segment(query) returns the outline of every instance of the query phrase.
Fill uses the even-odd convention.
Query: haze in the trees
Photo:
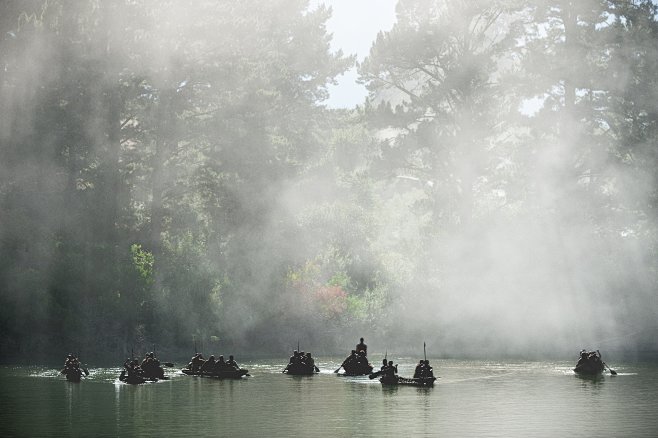
[[[344,351],[343,339],[367,334],[371,347],[403,350],[419,335],[440,355],[526,355],[571,353],[585,346],[643,352],[652,348],[656,330],[656,175],[658,31],[656,6],[648,1],[470,1],[404,0],[397,3],[395,26],[379,35],[357,69],[369,95],[356,110],[327,109],[328,88],[358,60],[332,49],[326,24],[333,11],[319,3],[300,0],[220,2],[151,1],[83,2],[33,0],[0,4],[0,355],[10,359],[38,352],[42,359],[69,349],[109,358],[156,343],[162,353],[188,352],[194,342],[255,354],[284,354],[299,339],[319,354]],[[540,103],[532,114],[524,109],[529,101]]]

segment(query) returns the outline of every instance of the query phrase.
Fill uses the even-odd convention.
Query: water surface
[[[376,380],[339,376],[333,373],[342,358],[320,359],[317,364],[323,372],[314,376],[298,377],[281,374],[286,359],[241,364],[250,370],[251,377],[240,380],[221,380],[186,376],[175,369],[168,369],[169,380],[135,386],[117,382],[119,368],[90,369],[91,375],[79,384],[69,383],[54,370],[41,367],[7,367],[0,369],[0,436],[246,436],[321,436],[344,437],[356,436],[535,437],[590,436],[613,437],[658,437],[658,365],[616,364],[617,376],[606,375],[595,379],[573,375],[571,363],[532,362],[505,363],[478,361],[432,360],[436,375],[441,376],[434,388],[384,387]],[[398,358],[400,376],[413,375],[414,358]]]

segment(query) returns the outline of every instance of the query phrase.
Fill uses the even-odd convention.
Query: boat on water
[[[83,370],[77,367],[66,367],[61,373],[65,375],[67,381],[76,383],[80,382],[83,375]]]
[[[305,353],[297,350],[294,350],[288,364],[282,372],[291,375],[312,375],[320,372],[319,368],[315,366],[315,362],[310,352]]]
[[[312,375],[318,373],[319,369],[313,365],[308,364],[304,363],[289,363],[283,371],[283,373],[291,375]]]
[[[605,370],[605,363],[602,361],[600,351],[592,351],[588,352],[585,350],[581,350],[579,360],[576,366],[573,370],[575,373],[583,375],[595,375],[602,374]]]
[[[217,370],[210,372],[194,371],[188,368],[184,368],[180,371],[186,375],[195,376],[210,377],[222,379],[239,379],[245,376],[248,376],[248,370],[243,368],[237,369],[233,369]]]
[[[157,381],[157,378],[149,379],[146,378],[142,375],[134,373],[127,373],[124,369],[119,376],[119,380],[127,384],[142,384],[148,381]]]
[[[148,382],[156,382],[160,380],[166,380],[167,378],[164,374],[164,370],[159,366],[159,362],[147,365],[147,361],[145,359],[144,368],[140,366],[137,360],[133,358],[134,359],[127,359],[124,363],[123,369],[120,374],[119,379],[122,382],[129,384],[140,384]]]
[[[60,374],[65,375],[66,379],[70,382],[79,383],[84,375],[87,376],[89,375],[89,371],[82,365],[78,357],[72,353],[69,353],[65,361],[64,368],[60,372]]]
[[[345,376],[357,376],[368,375],[372,373],[374,367],[370,363],[366,362],[367,363],[355,363],[345,364],[343,367]]]
[[[409,378],[402,377],[395,375],[384,375],[379,379],[382,385],[395,386],[406,385],[406,386],[429,387],[433,386],[435,381],[436,381],[436,377]]]
[[[367,375],[371,374],[373,370],[373,366],[369,363],[365,351],[361,351],[357,354],[356,350],[352,350],[352,353],[345,359],[341,365],[335,372],[336,374],[341,368],[345,369],[343,375],[348,376],[356,376]]]

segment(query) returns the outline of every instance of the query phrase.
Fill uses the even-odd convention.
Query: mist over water
[[[658,352],[656,178],[658,30],[656,7],[650,1],[477,1],[401,0],[393,27],[377,36],[365,60],[332,49],[327,23],[333,10],[322,2],[297,0],[221,2],[156,1],[78,2],[4,2],[0,11],[0,354],[9,360],[48,359],[70,349],[107,360],[156,348],[170,355],[184,355],[194,348],[251,355],[285,354],[298,345],[317,354],[347,353],[362,335],[374,353],[421,354],[424,341],[434,357],[572,357],[582,348],[599,349],[606,355],[646,356]],[[369,94],[355,110],[327,107],[328,91],[342,73],[356,67]]]

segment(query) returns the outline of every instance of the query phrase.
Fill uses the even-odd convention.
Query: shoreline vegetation
[[[0,2],[0,361],[48,362],[70,351],[103,364],[123,361],[131,350],[182,358],[194,348],[239,354],[287,355],[299,338],[320,356],[339,353],[344,339],[368,333],[372,344],[398,352],[422,338],[447,357],[567,357],[584,345],[596,345],[611,355],[655,358],[658,332],[658,153],[658,5],[648,0],[408,1],[398,2],[394,27],[377,35],[365,60],[331,48],[330,8],[304,0],[179,1],[131,0],[101,1],[28,0]],[[369,95],[353,109],[327,108],[328,92],[339,76],[355,67]]]

